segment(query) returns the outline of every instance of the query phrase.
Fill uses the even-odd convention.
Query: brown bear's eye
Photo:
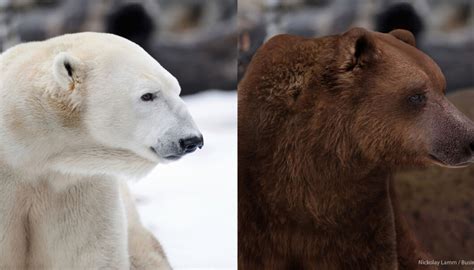
[[[147,93],[141,96],[141,98],[142,101],[152,101],[154,100],[156,96],[154,94],[150,93]]]
[[[423,94],[417,94],[409,97],[408,100],[411,104],[416,105],[424,105],[426,102],[426,96]]]

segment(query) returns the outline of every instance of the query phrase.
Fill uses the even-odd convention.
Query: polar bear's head
[[[121,148],[130,150],[152,161],[164,162],[177,159],[203,146],[203,139],[184,103],[179,96],[180,92],[180,87],[176,78],[145,53],[134,54],[126,51],[110,51],[95,59],[95,68],[86,72],[80,71],[87,68],[87,63],[83,63],[72,54],[62,52],[55,57],[53,73],[58,84],[71,93],[71,106],[82,106],[84,110],[84,123],[91,136],[103,145],[113,148]],[[84,95],[74,95],[76,83],[78,88],[85,87],[88,92]]]
[[[54,126],[57,131],[40,135],[43,141],[37,140],[39,147],[45,147],[47,143],[48,150],[42,149],[48,167],[66,173],[97,174],[97,173],[130,175],[139,176],[147,172],[156,164],[175,160],[203,146],[203,137],[195,124],[184,103],[179,96],[180,88],[178,81],[154,59],[137,45],[125,39],[110,34],[84,33],[63,36],[43,42],[39,51],[50,51],[47,55],[41,54],[37,57],[45,57],[44,66],[36,67],[35,74],[42,69],[42,76],[32,85],[43,95],[33,100],[31,107],[44,108],[40,114],[56,114]],[[43,125],[51,124],[51,115],[45,117],[23,126]],[[50,139],[51,143],[44,141],[50,136],[45,134],[53,134]],[[38,128],[31,128],[31,132],[37,132]],[[20,138],[19,134],[11,137]],[[34,145],[30,143],[22,145]]]
[[[77,56],[72,52],[61,52],[54,57],[53,72],[56,82],[63,90],[71,92],[70,100],[73,106],[81,106],[84,112],[83,121],[84,125],[91,137],[106,148],[127,150],[152,162],[166,162],[178,159],[184,155],[190,153],[203,146],[203,137],[195,124],[184,103],[179,96],[181,90],[178,81],[154,59],[138,46],[124,39],[113,37],[116,45],[105,48],[92,58],[81,59],[79,50]],[[79,93],[85,89],[84,95]],[[111,152],[111,159],[115,153]],[[76,90],[79,94],[75,95]]]

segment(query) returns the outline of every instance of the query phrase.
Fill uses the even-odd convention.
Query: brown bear
[[[406,30],[395,30],[386,34],[355,28],[343,34],[317,38],[309,38],[287,35],[274,36],[258,50],[238,87],[239,105],[238,131],[239,203],[239,269],[421,269],[426,269],[422,262],[430,257],[424,254],[400,213],[391,178],[393,171],[404,167],[419,167],[434,163],[442,166],[457,167],[464,166],[473,161],[474,143],[474,124],[454,107],[444,96],[445,79],[437,65],[427,56],[416,48],[414,36]]]

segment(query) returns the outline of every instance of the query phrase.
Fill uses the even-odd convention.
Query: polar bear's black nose
[[[203,144],[203,137],[201,136],[192,136],[194,137],[189,137],[184,139],[180,139],[179,142],[179,144],[184,153],[189,153],[193,152],[198,148],[202,148]]]

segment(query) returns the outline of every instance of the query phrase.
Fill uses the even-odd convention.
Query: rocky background
[[[470,0],[443,1],[439,0],[416,0],[412,1],[372,0],[239,0],[238,25],[240,31],[239,42],[239,61],[238,72],[240,80],[257,48],[265,41],[274,35],[281,33],[289,33],[311,37],[342,33],[354,25],[383,32],[388,32],[397,27],[412,31],[417,39],[417,46],[433,58],[441,68],[447,79],[449,97],[457,107],[474,120],[474,1]],[[436,260],[474,260],[474,165],[463,169],[447,169],[435,167],[419,170],[400,172],[396,177],[396,184],[403,210],[421,243]],[[441,269],[473,269],[474,265],[468,266],[442,266]]]
[[[21,42],[42,40],[67,33],[87,31],[108,32],[123,36],[141,45],[169,71],[177,77],[181,84],[183,94],[190,94],[209,89],[235,90],[236,86],[237,37],[236,20],[236,0],[136,0],[132,1],[122,0],[0,0],[0,52]]]

